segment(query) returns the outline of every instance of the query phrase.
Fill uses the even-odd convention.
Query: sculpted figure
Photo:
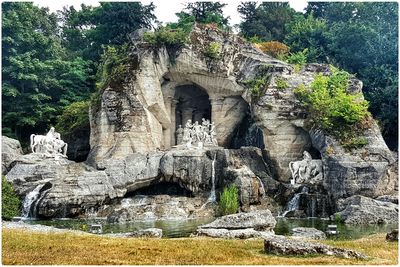
[[[179,145],[183,143],[184,129],[183,130],[182,125],[179,125],[177,130],[176,131],[176,141],[177,145]]]
[[[61,139],[60,133],[56,132],[54,127],[51,127],[49,131],[46,135],[38,135],[32,134],[30,137],[30,145],[33,153],[42,153],[49,157],[56,157],[57,155],[61,155],[66,157],[67,148],[67,144]]]
[[[323,172],[322,167],[322,160],[313,160],[310,154],[306,151],[303,151],[303,159],[300,161],[294,161],[289,163],[289,167],[292,175],[291,184],[302,183],[312,183],[310,184],[316,183],[322,181]]]
[[[214,122],[212,122],[211,125],[210,133],[211,139],[213,145],[218,146],[218,144],[216,139],[216,135],[215,126]]]

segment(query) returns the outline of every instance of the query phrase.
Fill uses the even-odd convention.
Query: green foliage
[[[302,85],[295,89],[295,94],[308,109],[312,119],[317,126],[329,133],[335,136],[348,148],[355,148],[366,144],[366,140],[359,138],[358,135],[364,128],[364,123],[368,118],[369,114],[368,110],[368,102],[362,99],[362,94],[351,94],[347,92],[349,77],[349,73],[342,71],[334,71],[331,76],[325,76],[321,74],[317,74],[309,89]]]
[[[311,14],[305,17],[303,15],[295,16],[295,18],[287,24],[286,23],[286,28],[288,33],[285,37],[285,43],[289,44],[292,51],[297,52],[305,50],[303,49],[308,49],[307,58],[307,62],[325,61],[327,56],[326,47],[327,43],[326,32],[328,31],[328,27],[327,22],[321,19],[314,18]]]
[[[219,43],[215,42],[211,42],[206,48],[205,53],[204,51],[205,56],[206,56],[212,59],[218,59],[220,56],[221,45]]]
[[[276,83],[276,88],[279,90],[283,90],[287,88],[288,88],[288,84],[287,83],[284,79],[280,78],[275,81]]]
[[[2,176],[2,196],[1,194],[2,202],[2,219],[7,220],[11,220],[12,218],[20,215],[20,211],[21,203],[20,199],[16,196],[15,192],[11,184],[6,180],[5,176]]]
[[[247,85],[250,89],[250,92],[253,97],[261,97],[265,89],[268,84],[268,77],[264,76],[266,77],[259,78],[259,77],[254,79],[245,81],[246,87]]]
[[[128,75],[132,67],[131,60],[129,56],[129,48],[128,43],[120,46],[116,45],[112,46],[105,46],[103,55],[102,55],[97,75],[98,81],[97,86],[98,90],[104,89],[105,86],[114,84],[119,85],[124,82]]]
[[[62,113],[57,119],[56,129],[63,135],[69,136],[73,133],[78,130],[83,129],[90,127],[89,122],[89,101],[83,101],[79,102],[75,102],[65,108]]]
[[[217,2],[193,2],[191,3],[187,3],[185,9],[189,13],[181,12],[193,17],[196,22],[206,24],[215,24],[220,28],[226,30],[230,29],[228,21],[230,17],[224,17],[222,8],[228,4],[224,4]]]
[[[178,48],[188,42],[188,34],[184,29],[180,28],[178,28],[174,29],[168,26],[166,27],[160,27],[157,31],[153,32],[146,32],[144,35],[144,40],[149,43],[156,47],[160,47],[160,46],[164,45],[168,47]]]
[[[292,20],[296,13],[295,10],[290,7],[288,3],[280,2],[262,2],[258,7],[256,2],[242,2],[238,7],[238,11],[243,20],[239,26],[241,34],[246,38],[257,36],[263,41],[271,41],[273,40],[282,42],[287,32],[285,28],[285,24]]]
[[[238,190],[236,186],[234,185],[228,185],[230,186],[224,188],[222,194],[220,195],[219,206],[220,211],[222,215],[227,215],[237,213],[239,209],[239,203]]]
[[[307,48],[302,51],[301,51],[294,53],[289,53],[291,54],[287,57],[286,61],[291,64],[294,64],[302,66],[306,64],[307,62],[307,58],[308,50]]]
[[[28,139],[30,133],[40,131],[54,123],[57,116],[65,106],[75,101],[80,101],[88,97],[91,89],[92,78],[89,74],[92,70],[90,64],[79,57],[69,58],[67,52],[62,46],[56,15],[43,8],[39,8],[28,2],[6,2],[2,4],[3,9],[2,24],[2,39],[3,43],[2,50],[3,55],[2,64],[2,102],[3,106],[2,113],[2,122],[3,132],[23,141]]]

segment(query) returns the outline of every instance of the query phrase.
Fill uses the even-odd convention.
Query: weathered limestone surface
[[[131,198],[125,198],[121,200],[120,204],[116,205],[112,205],[112,208],[108,209],[111,212],[103,211],[102,216],[106,215],[108,222],[115,223],[123,223],[133,221],[160,220],[176,220],[199,219],[211,218],[215,215],[214,213],[215,205],[211,204],[204,204],[207,202],[207,198],[197,197],[189,198],[191,197],[176,197],[167,195],[145,196],[138,195]]]
[[[1,155],[2,161],[2,175],[5,175],[12,167],[11,163],[18,157],[22,155],[23,154],[20,142],[17,140],[4,136],[2,136],[2,147],[1,145],[2,153],[2,157]]]
[[[282,236],[275,235],[268,237],[264,240],[264,251],[269,254],[282,255],[289,255],[298,256],[311,255],[322,254],[332,256],[337,256],[347,258],[367,259],[367,256],[359,252],[352,250],[348,250],[334,247],[318,243],[310,242],[296,239],[292,239]]]
[[[113,237],[130,238],[162,238],[163,233],[162,229],[156,228],[148,228],[146,229],[139,230],[132,232],[124,233],[110,234],[105,235],[107,236]]]
[[[364,147],[360,149],[354,150],[350,153],[340,146],[337,141],[317,130],[311,130],[310,134],[314,147],[318,149],[321,153],[323,162],[324,176],[323,184],[326,190],[331,194],[334,199],[344,198],[356,195],[361,195],[373,198],[394,193],[398,177],[395,171],[397,163],[389,149],[387,147],[382,137],[379,129],[376,123],[374,122],[371,129],[367,130],[365,136],[368,140],[368,144]]]
[[[385,223],[398,224],[398,205],[393,203],[380,201],[359,195],[355,195],[346,199],[339,200],[337,203],[337,210],[340,210],[334,215],[339,217],[347,224],[380,224]]]
[[[250,238],[264,238],[274,234],[273,228],[275,227],[276,221],[269,210],[260,210],[258,211],[254,211],[247,213],[240,213],[223,216],[210,223],[198,227],[195,236],[206,236],[218,238],[239,238],[243,239]]]
[[[323,232],[319,230],[314,228],[301,227],[297,227],[292,229],[292,237],[295,238],[313,239],[317,240],[326,239],[326,234]]]

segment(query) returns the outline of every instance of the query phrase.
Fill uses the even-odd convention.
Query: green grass
[[[328,256],[288,257],[269,255],[263,253],[263,240],[230,240],[203,238],[157,239],[129,239],[105,237],[86,234],[62,233],[38,233],[19,230],[3,229],[2,234],[2,264],[45,265],[61,264],[68,265],[109,265],[113,264],[136,265],[144,265],[148,264],[157,265],[198,265],[202,264],[211,265],[215,264],[234,265],[315,265],[323,264],[338,265],[358,264],[393,265],[397,264],[398,258],[397,253],[399,244],[386,242],[384,233],[357,240],[347,241],[324,241],[324,243],[340,247],[358,250],[373,258],[365,260],[346,259]]]

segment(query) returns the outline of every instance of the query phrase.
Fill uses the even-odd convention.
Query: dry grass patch
[[[138,265],[146,264],[161,265],[165,264],[186,265],[206,264],[211,265],[217,264],[232,265],[299,265],[322,264],[397,264],[397,243],[389,243],[385,241],[385,236],[381,234],[358,240],[350,241],[325,241],[324,243],[345,248],[355,249],[365,253],[373,258],[367,261],[324,256],[298,257],[286,257],[263,254],[263,240],[221,240],[206,238],[158,239],[131,239],[104,237],[92,235],[79,235],[71,233],[37,233],[20,230],[3,229],[2,264],[40,265],[67,264],[94,265],[113,264]]]

